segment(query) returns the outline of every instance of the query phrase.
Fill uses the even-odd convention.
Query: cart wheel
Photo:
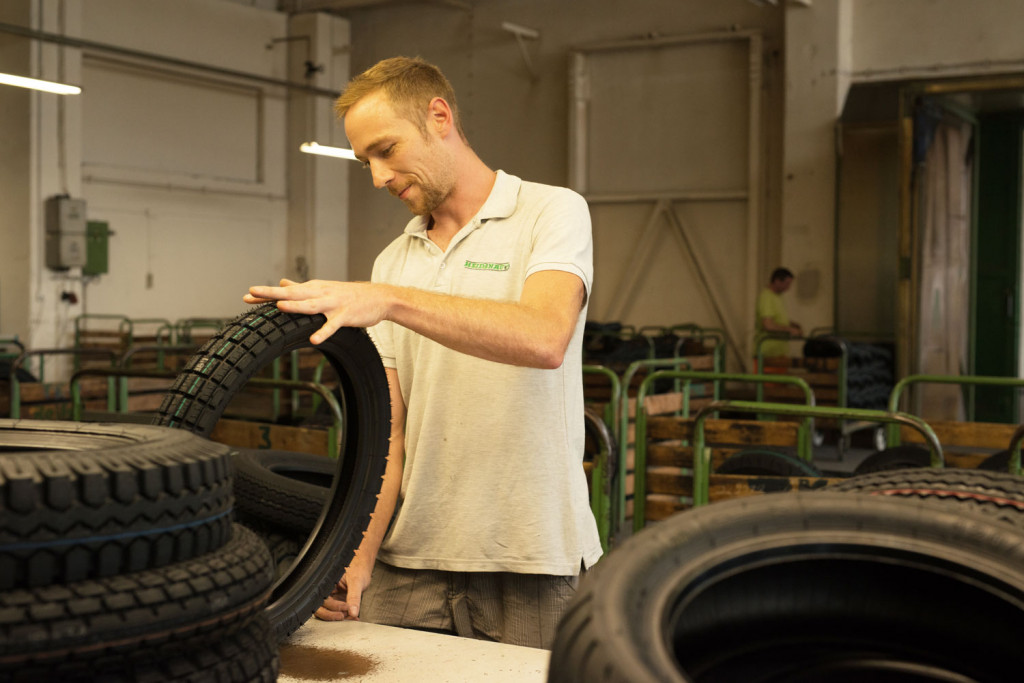
[[[760,476],[776,476],[795,477],[807,476],[818,477],[822,476],[820,471],[812,465],[790,453],[768,449],[748,449],[736,453],[728,458],[715,470],[715,474],[726,474]]]
[[[930,451],[921,447],[910,445],[901,445],[875,452],[864,459],[854,470],[854,476],[875,472],[916,467],[930,467],[931,461]]]
[[[1005,472],[1009,472],[1010,452],[1007,448],[989,456],[977,465],[977,469],[981,470]]]

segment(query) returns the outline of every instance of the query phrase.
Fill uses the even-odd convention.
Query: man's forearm
[[[552,368],[560,366],[576,323],[579,305],[574,309],[564,304],[559,307],[536,305],[522,301],[513,303],[442,295],[415,289],[397,288],[393,290],[393,303],[389,311],[388,319],[454,350],[487,360],[529,367]]]
[[[389,449],[380,491],[370,521],[356,552],[356,559],[365,564],[367,571],[371,570],[395,510],[402,482],[404,463],[404,428],[406,413],[397,374],[394,369],[386,369],[391,406],[391,425]]]

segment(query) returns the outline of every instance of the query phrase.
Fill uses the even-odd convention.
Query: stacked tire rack
[[[796,421],[759,420],[768,412],[750,415],[748,419],[703,419],[712,407],[728,407],[732,402],[715,401],[672,415],[647,410],[647,393],[656,382],[681,381],[684,392],[692,383],[747,383],[755,385],[771,381],[788,386],[804,398],[803,408],[812,408],[815,400],[810,387],[802,378],[787,376],[769,377],[758,375],[677,370],[660,370],[647,376],[638,391],[639,408],[636,418],[636,491],[633,508],[633,531],[638,532],[649,522],[659,521],[711,498],[717,500],[765,492],[826,485],[820,473],[812,464],[811,417]],[[701,459],[695,455],[704,452],[697,444],[697,428],[703,429],[709,467],[716,473],[701,488],[697,474]],[[704,416],[699,421],[694,415]]]
[[[856,342],[837,335],[813,333],[807,337],[796,337],[765,334],[759,336],[756,343],[756,367],[759,374],[786,374],[801,377],[813,388],[817,405],[872,410],[885,410],[888,397],[895,383],[894,359],[890,344],[882,342]],[[849,447],[853,433],[873,429],[873,442],[879,449],[884,441],[884,434],[880,424],[870,422],[826,419],[816,424],[815,437],[818,446],[824,442],[826,434],[833,433],[837,435],[836,442],[840,458]],[[775,359],[764,359],[761,349],[764,343],[771,339],[781,339],[803,342],[801,355],[787,359],[781,364]],[[759,401],[787,402],[799,398],[788,387],[770,384],[758,387],[755,399]]]
[[[593,505],[606,546],[614,545],[614,537],[631,533],[635,495],[635,417],[637,413],[637,391],[647,375],[662,368],[689,369],[708,372],[721,368],[724,358],[724,337],[721,331],[690,324],[636,329],[615,323],[607,324],[588,323],[588,332],[584,344],[584,393],[589,409],[602,416],[616,445],[615,471],[609,472],[610,480],[607,484],[611,501],[605,506],[595,499]],[[678,415],[697,409],[719,397],[722,383],[707,380],[689,381],[684,389],[680,382],[670,380],[660,384],[643,399],[648,413]],[[601,524],[604,519],[609,520],[607,534]]]

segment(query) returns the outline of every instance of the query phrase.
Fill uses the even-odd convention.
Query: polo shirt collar
[[[499,169],[496,173],[495,182],[487,199],[470,223],[474,227],[487,220],[494,219],[507,218],[514,213],[518,200],[518,196],[522,181],[519,177],[508,174]],[[409,234],[417,234],[424,235],[429,221],[429,216],[416,216],[407,224],[405,232]]]

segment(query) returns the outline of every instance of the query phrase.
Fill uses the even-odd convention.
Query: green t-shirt
[[[768,318],[780,325],[789,326],[789,320],[782,297],[769,288],[764,288],[760,293],[757,300],[755,329],[760,333],[765,331],[762,322],[764,318]],[[783,340],[767,340],[761,344],[761,352],[764,357],[787,356],[789,343]]]

